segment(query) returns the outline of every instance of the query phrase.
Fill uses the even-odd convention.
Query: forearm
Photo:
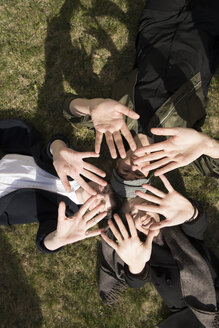
[[[91,115],[91,107],[92,107],[98,104],[104,100],[103,98],[97,98],[89,99],[81,98],[77,98],[73,100],[72,101],[70,104],[70,112],[75,116],[82,116]]]

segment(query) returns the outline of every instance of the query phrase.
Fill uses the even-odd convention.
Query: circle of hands
[[[76,214],[69,218],[65,216],[65,204],[60,202],[57,228],[55,236],[57,240],[61,241],[61,245],[72,243],[85,238],[101,234],[103,238],[110,246],[114,248],[119,255],[130,267],[133,273],[142,269],[150,257],[153,238],[156,236],[161,228],[181,224],[190,219],[194,213],[194,209],[191,203],[179,193],[175,191],[167,179],[161,174],[181,166],[186,165],[201,155],[200,142],[200,134],[192,129],[175,128],[171,129],[155,128],[151,130],[153,134],[158,135],[171,136],[166,141],[140,148],[136,150],[136,144],[125,122],[123,115],[136,119],[139,117],[136,113],[115,101],[108,99],[99,102],[89,109],[96,131],[95,152],[78,152],[64,146],[58,148],[58,151],[53,153],[54,166],[66,190],[70,193],[70,185],[67,176],[72,177],[83,188],[90,194],[96,196],[89,198]],[[145,243],[140,242],[133,219],[130,215],[126,216],[129,228],[129,233],[117,214],[114,218],[118,225],[120,231],[118,231],[110,219],[109,226],[114,235],[117,240],[117,244],[112,240],[100,229],[93,231],[87,231],[106,216],[106,212],[99,213],[103,208],[101,203],[87,213],[94,200],[98,196],[96,192],[81,176],[83,176],[93,181],[102,186],[108,184],[100,177],[105,177],[105,173],[95,166],[84,161],[85,158],[92,157],[98,157],[104,133],[110,153],[113,158],[117,158],[116,146],[122,159],[126,156],[125,150],[122,139],[121,134],[123,134],[132,150],[135,150],[133,160],[134,166],[150,161],[156,161],[146,165],[147,171],[163,167],[156,171],[154,175],[159,175],[168,192],[167,194],[150,185],[143,185],[151,194],[136,191],[137,196],[145,200],[153,203],[153,205],[146,203],[136,204],[134,207],[140,211],[148,211],[158,213],[166,218],[163,222],[149,224],[149,232]],[[140,258],[144,259],[142,262]]]

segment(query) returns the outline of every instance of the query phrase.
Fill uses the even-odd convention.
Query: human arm
[[[125,158],[126,154],[122,139],[121,134],[125,137],[131,149],[135,151],[136,147],[135,142],[124,120],[123,115],[125,115],[133,119],[138,119],[139,115],[127,107],[114,100],[110,99],[97,98],[91,99],[86,99],[78,98],[73,100],[70,104],[70,110],[73,115],[79,116],[90,115],[92,119],[96,133],[95,148],[95,152],[99,154],[102,141],[103,134],[105,134],[107,144],[112,158],[116,158],[117,156],[115,145],[117,147],[121,157]]]
[[[61,140],[54,140],[50,146],[50,151],[53,157],[53,164],[60,179],[66,191],[70,192],[71,191],[69,182],[67,176],[69,176],[79,183],[79,185],[89,193],[93,195],[97,194],[95,190],[89,186],[81,176],[82,175],[90,180],[95,182],[100,185],[104,186],[108,183],[96,175],[98,175],[105,178],[105,172],[93,165],[84,161],[83,158],[96,157],[100,156],[94,152],[78,152],[72,149],[68,148],[65,142]]]
[[[119,216],[115,213],[114,217],[116,224],[117,222],[118,230],[110,219],[108,222],[109,226],[113,234],[117,240],[117,243],[111,239],[103,232],[100,233],[102,237],[108,245],[112,247],[120,257],[126,264],[131,274],[141,274],[150,258],[152,249],[152,245],[153,237],[155,236],[155,232],[150,232],[145,242],[141,242],[138,236],[136,228],[132,217],[128,213],[126,216],[130,233],[130,235]]]
[[[172,170],[189,164],[198,158],[202,155],[206,155],[213,158],[219,158],[219,142],[208,136],[193,129],[183,128],[152,128],[151,131],[154,135],[169,136],[169,138],[165,141],[144,147],[136,150],[135,155],[139,157],[133,160],[134,164],[139,165],[145,162],[156,161],[150,164],[146,164],[145,168],[150,171],[156,169],[155,175],[159,176]]]
[[[47,250],[52,251],[56,250],[64,246],[64,245],[71,244],[89,237],[97,236],[101,233],[101,229],[89,231],[87,230],[95,225],[106,216],[107,213],[105,212],[98,214],[103,208],[103,204],[98,205],[93,209],[87,213],[86,212],[95,200],[95,196],[88,199],[85,203],[79,210],[79,211],[72,216],[68,218],[65,214],[66,206],[64,202],[60,202],[58,210],[58,217],[57,226],[55,230],[51,232],[45,237],[44,241],[44,245]]]

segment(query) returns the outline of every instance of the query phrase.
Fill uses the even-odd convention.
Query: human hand
[[[138,119],[139,115],[127,107],[111,99],[99,99],[95,103],[90,104],[90,113],[94,126],[96,130],[95,152],[99,154],[103,136],[105,132],[106,141],[112,158],[116,158],[117,156],[115,145],[116,145],[119,152],[121,158],[125,158],[126,154],[121,135],[120,131],[126,139],[131,149],[134,150],[136,149],[136,145],[134,140],[124,120],[123,115],[125,115],[133,119]]]
[[[157,230],[166,227],[182,224],[193,216],[194,212],[194,208],[190,201],[188,200],[176,191],[173,188],[165,176],[161,175],[160,178],[168,191],[167,194],[148,184],[143,184],[143,187],[155,195],[146,194],[140,191],[136,191],[136,193],[139,197],[144,199],[157,205],[139,204],[134,205],[135,208],[139,210],[151,212],[158,213],[164,216],[167,219],[150,225],[150,230]],[[196,217],[198,214],[197,210]]]
[[[51,233],[45,238],[44,243],[47,249],[52,250],[56,249],[63,246],[67,244],[71,244],[83,239],[99,235],[101,233],[102,229],[87,231],[94,226],[106,216],[107,212],[105,211],[99,214],[98,213],[102,211],[104,206],[102,203],[87,213],[86,213],[95,201],[97,196],[94,196],[89,198],[79,210],[78,212],[71,217],[66,217],[65,213],[66,207],[65,202],[60,202],[58,210],[58,216],[57,229]]]
[[[53,155],[53,164],[60,179],[66,191],[70,193],[71,189],[70,184],[67,177],[68,176],[72,177],[77,183],[91,195],[96,195],[96,191],[87,183],[85,181],[81,176],[82,175],[102,186],[106,186],[107,182],[97,176],[105,177],[106,173],[101,170],[95,166],[82,160],[85,158],[94,157],[100,156],[94,152],[78,152],[66,147],[66,145],[63,141],[59,140],[55,140],[52,144],[50,149]]]
[[[143,167],[149,170],[153,170],[162,167],[154,173],[155,176],[159,176],[170,171],[175,169],[189,164],[195,160],[203,154],[206,147],[209,142],[209,137],[202,133],[197,132],[193,129],[185,128],[152,128],[151,131],[154,135],[171,136],[167,140],[162,142],[147,146],[136,150],[134,154],[139,157],[133,160],[134,164],[139,165],[145,162],[153,161],[157,161]]]
[[[149,260],[151,255],[152,247],[152,242],[156,232],[149,232],[147,239],[144,243],[139,239],[135,225],[132,217],[128,213],[126,216],[127,221],[129,226],[130,236],[127,230],[119,216],[115,213],[114,218],[118,226],[119,230],[118,231],[111,219],[108,222],[109,226],[113,234],[117,240],[117,243],[111,239],[103,232],[100,233],[105,242],[115,250],[120,257],[129,267],[130,272],[134,274],[140,273],[144,269],[145,265]]]

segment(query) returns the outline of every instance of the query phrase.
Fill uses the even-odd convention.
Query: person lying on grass
[[[63,136],[57,135],[52,138],[46,150],[42,148],[40,137],[36,130],[20,120],[0,120],[0,149],[6,154],[0,161],[0,225],[25,224],[39,221],[39,228],[36,239],[38,248],[42,251],[54,250],[68,243],[99,234],[99,229],[93,232],[86,231],[109,213],[110,216],[111,209],[115,204],[112,188],[99,176],[104,177],[106,173],[82,159],[98,155],[92,152],[79,153],[69,148],[69,141]],[[92,180],[86,183],[81,175]],[[68,177],[72,177],[71,182]],[[84,204],[81,209],[78,208]]]
[[[127,117],[138,121],[138,133],[152,137],[150,129],[157,127],[186,127],[199,129],[205,120],[207,105],[207,95],[210,83],[218,63],[219,45],[218,41],[219,33],[219,4],[218,0],[200,1],[170,0],[148,0],[141,16],[138,34],[136,38],[136,54],[135,69],[122,80],[116,83],[112,89],[112,99],[97,98],[93,99],[85,99],[76,94],[68,98],[64,110],[69,116],[90,117],[96,132],[95,151],[99,153],[103,136],[104,134],[112,159],[117,157],[116,146],[120,155],[117,166],[117,174],[127,180],[139,179],[140,174],[148,175],[148,167],[144,167],[142,161],[130,156],[126,153],[121,134],[125,137],[130,148],[130,152],[135,151],[135,156],[142,156],[142,152],[136,151],[136,142],[129,131],[126,121]],[[214,171],[214,163],[209,160],[207,164],[205,160],[198,162],[197,167],[201,173]],[[156,134],[155,142],[159,141],[160,134]],[[155,167],[153,163],[149,168]],[[163,163],[168,159],[164,158]]]
[[[173,315],[157,326],[161,328],[210,327],[217,327],[219,321],[217,307],[219,302],[217,290],[217,280],[219,275],[217,258],[207,249],[203,242],[203,235],[207,225],[206,215],[201,207],[197,202],[187,199],[174,190],[166,177],[160,176],[168,192],[163,192],[152,186],[145,186],[153,195],[136,192],[138,197],[127,201],[123,208],[122,220],[116,213],[108,222],[109,230],[105,232],[101,232],[103,257],[100,269],[99,292],[101,299],[108,304],[112,304],[118,300],[119,290],[128,285],[133,288],[139,288],[148,282],[152,283]],[[147,320],[147,314],[144,319]]]

